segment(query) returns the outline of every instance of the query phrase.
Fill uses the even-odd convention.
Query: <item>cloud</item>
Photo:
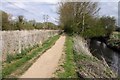
[[[52,3],[40,2],[6,2],[8,1],[4,2],[6,1],[2,2],[2,9],[0,10],[6,11],[8,13],[12,14],[13,16],[17,16],[22,15],[27,19],[29,20],[34,19],[38,21],[44,22],[43,21],[43,15],[49,15],[50,16],[49,19],[50,22],[56,22],[53,20],[57,17],[56,10],[56,4],[54,4],[51,2]]]
[[[1,2],[7,2],[5,1],[10,2],[41,2],[45,3],[54,4],[58,3],[60,0],[4,0]]]
[[[24,3],[20,2],[12,2],[12,4],[21,8],[25,8],[26,7]]]
[[[110,16],[114,16],[117,20],[118,16],[118,2],[101,2],[100,5],[101,8],[100,13],[101,17],[103,15]]]
[[[2,8],[0,8],[0,9],[5,11],[13,15],[13,16],[17,16],[22,15],[27,19],[29,20],[34,19],[38,21],[44,22],[43,21],[43,15],[49,15],[49,20],[50,22],[54,22],[55,23],[58,18],[59,15],[57,14],[58,6],[57,4],[58,0],[3,0],[2,3]],[[118,6],[117,2],[101,2],[99,6],[101,7],[100,13],[101,17],[102,15],[115,16],[117,19],[118,15]],[[117,1],[119,0],[115,0],[113,1]],[[109,0],[104,0],[107,1]]]
[[[119,18],[118,14],[119,12],[118,11],[119,7],[118,6],[118,2],[102,2],[100,5],[101,9],[100,12],[100,16],[108,16],[115,17],[116,21],[116,24],[118,24]]]

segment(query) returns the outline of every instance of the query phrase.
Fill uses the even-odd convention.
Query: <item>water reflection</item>
[[[101,43],[100,41],[94,41],[96,40],[92,41],[91,40],[90,47],[91,53],[95,56],[100,59],[103,59],[101,58],[104,57],[106,61],[111,68],[118,73],[119,77],[120,75],[120,51],[119,53],[114,51],[107,47],[105,43]],[[101,56],[102,56],[102,57],[101,57]]]

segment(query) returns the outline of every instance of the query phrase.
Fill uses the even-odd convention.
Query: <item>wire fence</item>
[[[0,31],[0,40],[1,46],[0,44],[0,49],[2,53],[2,57],[3,61],[7,59],[6,58],[7,54],[12,54],[21,53],[21,51],[28,48],[38,44],[40,45],[50,37],[51,37],[58,34],[60,32],[57,30],[28,30],[30,31],[25,30],[21,31],[17,30],[18,31]]]

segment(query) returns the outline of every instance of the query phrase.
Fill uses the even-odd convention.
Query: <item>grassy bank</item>
[[[27,62],[36,57],[38,57],[39,54],[41,54],[48,49],[53,45],[54,45],[54,44],[59,37],[59,35],[58,35],[56,36],[55,36],[44,42],[42,46],[40,46],[35,49],[31,51],[21,58],[17,60],[12,63],[8,63],[4,66],[2,70],[2,74],[3,78],[8,76],[18,69],[22,66],[26,64],[27,64]],[[26,67],[29,68],[31,64],[30,63],[29,66]],[[21,71],[24,72],[24,70]]]
[[[79,37],[78,35],[77,37],[76,37],[72,40],[74,40],[74,57],[77,69],[77,73],[79,78],[116,78],[117,76],[111,69],[107,64],[104,58],[102,59],[104,60],[99,60],[99,59],[91,55],[91,54],[88,47],[85,45],[83,44],[86,43],[85,41],[80,38]]]
[[[63,73],[62,71],[57,73],[57,76],[60,78],[72,78],[76,77],[76,74],[74,60],[73,49],[73,45],[72,38],[67,36],[65,44],[65,60],[63,66],[62,66],[64,70],[63,69]]]
[[[54,74],[56,74],[58,78],[78,78],[82,79],[91,78],[116,78],[117,76],[117,74],[111,70],[111,69],[107,64],[105,61],[106,60],[100,60],[93,56],[92,55],[89,51],[89,50],[85,44],[85,41],[83,39],[76,37],[78,38],[74,38],[74,36],[72,40],[72,38],[68,36],[65,43],[65,56],[62,57],[65,57],[61,59],[64,60],[60,63],[60,67],[58,68],[56,73]]]
[[[83,53],[78,53],[74,52],[74,54],[75,58],[74,58],[76,63],[77,69],[78,73],[77,71],[79,77],[82,78],[116,78],[117,77],[115,73],[108,67],[106,63],[103,62],[105,61],[101,61],[94,57],[92,57]]]

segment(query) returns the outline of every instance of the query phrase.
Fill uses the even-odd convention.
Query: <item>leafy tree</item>
[[[102,16],[104,17],[101,17],[99,22],[100,22],[101,27],[103,27],[104,28],[106,32],[106,36],[108,36],[109,37],[115,29],[115,23],[116,21],[114,17],[106,16]]]
[[[24,18],[21,14],[19,17],[18,15],[18,19],[20,23],[22,23]]]
[[[64,32],[72,32],[72,31],[71,27],[73,26],[71,26],[73,22],[74,17],[73,16],[74,11],[73,6],[73,4],[68,2],[66,3],[61,3],[60,5],[59,12],[58,12],[60,15],[60,25],[64,27],[62,28],[66,31]]]
[[[65,27],[63,27],[63,28],[65,32],[72,33],[79,33],[77,34],[83,33],[88,26],[90,26],[90,24],[91,24],[89,20],[92,19],[94,19],[94,15],[95,15],[97,11],[98,13],[99,8],[97,8],[97,3],[95,2],[64,2],[66,3],[61,3],[59,9],[58,13],[60,14],[60,25]]]
[[[65,32],[75,34],[73,33],[81,35],[86,38],[95,37],[105,37],[110,35],[111,34],[115,27],[115,21],[114,17],[107,16],[99,17],[97,16],[97,12],[101,9],[99,8],[98,7],[98,3],[94,2],[64,2],[60,3],[58,14],[60,15],[59,20],[60,18],[60,24]]]
[[[0,12],[2,19],[2,30],[11,30],[11,28],[9,24],[9,18],[8,20],[9,16],[6,12],[2,11],[0,11]]]

